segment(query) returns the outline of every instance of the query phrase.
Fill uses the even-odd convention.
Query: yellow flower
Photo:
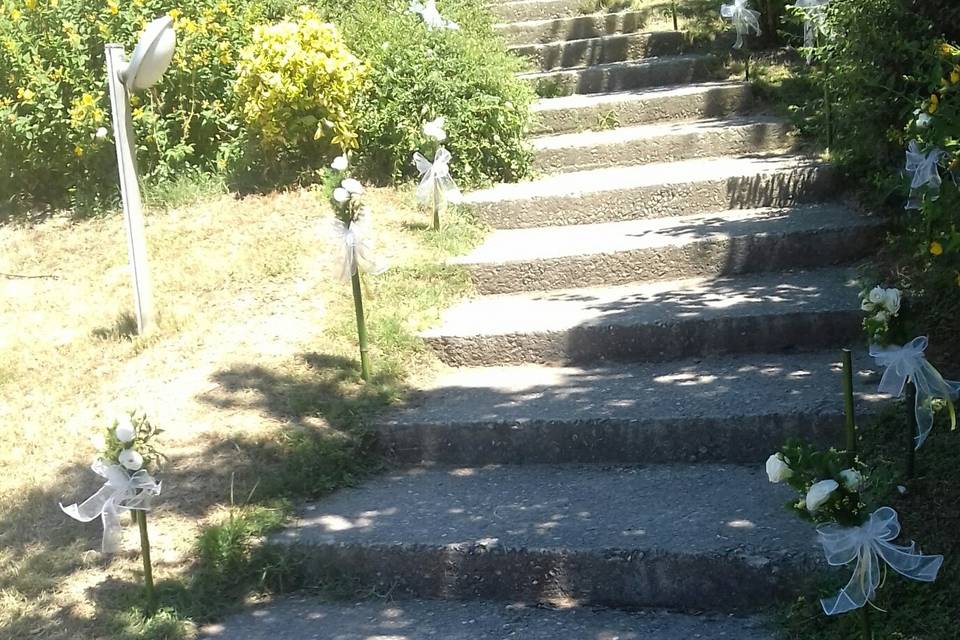
[[[74,151],[74,155],[79,158],[83,157],[84,153],[84,148],[79,145],[75,145]]]
[[[950,80],[952,84],[956,84],[960,83],[960,65],[958,65],[950,72]]]
[[[20,87],[22,88],[18,88],[18,99],[26,101],[31,101],[35,96],[34,92],[28,88],[24,88]]]
[[[33,10],[36,8],[37,4],[37,0],[25,0],[24,3],[25,7],[29,10]]]
[[[937,241],[933,241],[930,245],[929,250],[932,255],[937,256],[942,255],[943,251],[943,246]]]
[[[109,11],[112,15],[117,15],[119,11],[119,8],[116,0],[107,0],[107,7]]]
[[[144,111],[142,107],[138,107],[133,109],[131,114],[133,119],[137,120],[138,119],[142,118],[144,114]]]
[[[936,113],[939,105],[939,98],[936,94],[932,94],[930,98],[930,105],[929,103],[928,111],[931,115]]]
[[[179,18],[182,13],[179,9],[174,8],[168,12],[168,15],[175,20]]]

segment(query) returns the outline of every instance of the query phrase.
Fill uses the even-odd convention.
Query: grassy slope
[[[480,240],[482,228],[453,212],[441,234],[426,230],[427,214],[411,209],[412,193],[378,190],[371,193],[379,252],[394,268],[367,281],[366,296],[375,380],[359,385],[352,300],[349,285],[332,279],[333,249],[327,232],[330,210],[308,191],[235,200],[227,196],[148,215],[151,265],[162,321],[158,334],[144,340],[130,335],[130,295],[122,221],[118,215],[75,224],[55,219],[27,228],[0,227],[0,364],[0,589],[0,638],[183,638],[192,635],[192,620],[205,620],[272,579],[273,573],[249,545],[251,537],[282,520],[289,499],[322,493],[352,482],[377,465],[364,430],[370,416],[404,393],[415,376],[428,375],[436,362],[414,337],[447,304],[470,291],[463,271],[441,265],[447,255],[462,252]],[[128,553],[106,561],[98,555],[100,523],[81,525],[61,514],[56,503],[86,498],[99,484],[87,467],[94,452],[87,438],[115,408],[140,405],[166,433],[162,437],[172,461],[163,474],[164,494],[151,518],[157,579],[163,593],[162,614],[144,627],[137,608],[140,569],[134,532],[127,530]]]

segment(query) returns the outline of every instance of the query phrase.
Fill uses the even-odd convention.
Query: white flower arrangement
[[[860,293],[861,305],[861,310],[865,312],[864,327],[868,334],[871,343],[885,343],[891,328],[891,320],[898,317],[901,309],[902,297],[901,291],[896,288],[885,288],[881,286],[876,286]]]

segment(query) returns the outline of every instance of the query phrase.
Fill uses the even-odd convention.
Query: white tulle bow
[[[450,20],[443,18],[438,9],[435,0],[429,0],[425,3],[422,3],[417,0],[411,0],[409,7],[409,12],[420,15],[429,30],[436,28],[456,30],[460,28],[458,24]]]
[[[811,49],[815,46],[817,33],[824,33],[824,19],[825,9],[831,0],[797,0],[794,6],[803,11],[805,15],[804,28],[804,46]],[[807,60],[809,64],[812,60],[812,51],[808,53]]]
[[[837,615],[862,607],[874,598],[881,579],[881,560],[903,576],[916,581],[933,582],[943,562],[943,555],[922,555],[913,542],[906,546],[893,544],[901,530],[896,511],[888,507],[881,507],[872,514],[866,523],[857,527],[845,527],[835,524],[822,525],[816,529],[828,563],[832,566],[846,565],[856,560],[854,572],[849,582],[836,596],[820,600],[826,615]]]
[[[916,192],[926,186],[934,190],[931,199],[936,200],[939,196],[939,191],[942,181],[939,171],[939,162],[948,154],[943,150],[935,147],[924,153],[920,151],[919,144],[915,139],[909,143],[906,153],[906,171],[912,176],[911,185],[911,197],[906,206],[907,209],[921,209],[920,201]]]
[[[941,399],[948,402],[953,416],[952,402],[960,393],[960,382],[947,381],[941,375],[926,359],[924,353],[928,345],[928,337],[917,337],[906,345],[885,347],[870,346],[870,355],[876,359],[877,363],[885,368],[879,387],[879,392],[898,397],[902,395],[905,385],[908,380],[916,386],[916,394],[915,413],[917,421],[918,432],[915,438],[916,448],[920,448],[932,429],[934,417],[933,399]]]
[[[131,475],[120,465],[106,463],[102,460],[96,460],[91,467],[94,472],[106,480],[102,487],[92,496],[79,505],[75,503],[65,507],[61,503],[60,508],[69,516],[81,522],[89,522],[100,516],[103,526],[102,552],[106,554],[117,552],[121,547],[121,528],[118,514],[122,511],[137,510],[149,511],[152,497],[160,494],[161,486],[146,470],[139,470]]]
[[[337,269],[337,276],[340,280],[348,281],[359,271],[376,274],[381,273],[386,270],[386,265],[381,265],[374,256],[373,251],[368,239],[370,214],[364,211],[353,221],[349,225],[335,217],[332,223],[332,230],[335,236],[335,242],[340,252]]]
[[[741,48],[744,43],[744,36],[748,34],[752,28],[758,37],[761,33],[759,21],[760,12],[749,8],[748,0],[734,0],[734,4],[723,4],[721,7],[721,16],[732,20],[736,30],[737,38],[733,48]]]
[[[452,157],[450,153],[443,147],[439,147],[432,163],[418,152],[414,154],[413,159],[421,178],[416,193],[417,199],[424,204],[430,203],[431,199],[435,199],[435,205],[439,207],[441,196],[448,202],[456,204],[462,200],[462,194],[450,175],[449,168],[449,163]]]

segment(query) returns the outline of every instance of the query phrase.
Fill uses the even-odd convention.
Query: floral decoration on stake
[[[371,214],[369,207],[362,204],[364,189],[359,181],[349,176],[349,157],[341,154],[332,163],[327,186],[331,191],[330,199],[336,216],[332,224],[337,246],[343,251],[337,270],[338,278],[344,281],[351,281],[355,308],[361,364],[361,376],[364,381],[370,380],[370,367],[368,349],[368,337],[363,306],[361,272],[380,274],[386,269],[376,261],[369,243],[369,229]]]
[[[422,3],[417,0],[411,0],[409,7],[409,12],[419,15],[422,19],[428,30],[438,29],[459,30],[460,28],[457,23],[443,17],[440,13],[436,5],[436,0],[427,0],[426,3]]]
[[[736,31],[737,37],[733,49],[742,49],[745,43],[745,38],[752,29],[757,36],[762,35],[759,23],[760,12],[749,8],[749,0],[734,0],[733,4],[722,4],[720,13],[723,18],[731,19]],[[750,80],[750,57],[748,51],[745,56],[745,71],[746,81]]]
[[[924,200],[935,201],[939,199],[942,180],[939,171],[939,165],[948,155],[944,150],[934,147],[922,152],[916,139],[909,143],[906,153],[905,171],[911,177],[910,190],[910,196],[904,209],[922,209]],[[918,115],[918,122],[923,122],[924,116],[931,117],[928,113]]]
[[[91,469],[105,480],[103,487],[82,503],[59,507],[69,516],[81,522],[89,522],[99,517],[103,524],[102,552],[109,555],[118,551],[122,548],[122,529],[120,523],[120,513],[130,511],[139,527],[148,615],[152,615],[156,607],[146,512],[152,508],[152,499],[161,493],[161,483],[154,477],[166,458],[154,447],[153,438],[163,432],[151,424],[141,411],[133,411],[118,417],[105,432],[95,439],[100,452]]]
[[[452,157],[449,151],[442,146],[447,137],[444,129],[445,119],[441,116],[424,124],[423,131],[430,141],[426,145],[432,148],[434,160],[431,164],[419,151],[414,154],[413,161],[420,175],[421,180],[416,191],[417,200],[425,205],[432,203],[433,213],[433,230],[439,230],[441,211],[445,211],[448,203],[458,204],[462,198],[462,194],[450,175],[449,164]]]

